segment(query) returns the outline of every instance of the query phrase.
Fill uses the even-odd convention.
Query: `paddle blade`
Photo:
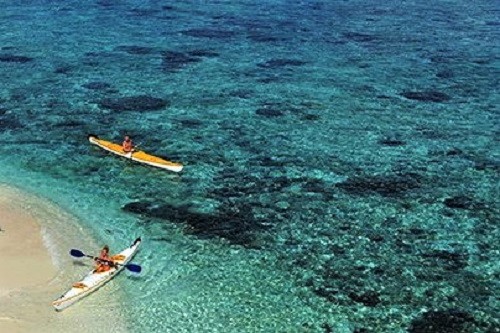
[[[141,266],[134,264],[127,264],[125,267],[129,270],[136,273],[140,273],[142,269]]]
[[[84,253],[79,250],[75,249],[71,249],[70,254],[72,256],[80,258],[80,257],[84,257],[85,255]]]

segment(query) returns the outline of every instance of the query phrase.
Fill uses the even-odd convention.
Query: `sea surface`
[[[0,14],[0,180],[44,196],[74,214],[98,241],[118,251],[140,235],[145,240],[134,261],[144,267],[140,276],[127,272],[115,278],[125,296],[118,304],[108,286],[83,301],[118,308],[128,319],[129,332],[314,332],[357,333],[380,332],[500,332],[500,231],[500,120],[499,116],[500,40],[500,7],[497,1],[376,1],[194,0],[174,1],[100,0],[94,1],[2,0]],[[88,133],[119,143],[127,133],[145,151],[186,165],[180,174],[140,165],[109,154],[88,143]],[[79,311],[77,304],[66,311]]]

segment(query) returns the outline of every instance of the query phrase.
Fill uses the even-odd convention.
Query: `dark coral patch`
[[[343,33],[343,37],[348,40],[361,43],[372,42],[373,42],[379,39],[379,38],[373,35],[363,33],[353,32],[345,32],[347,33]]]
[[[237,34],[233,31],[208,28],[193,28],[195,29],[191,29],[183,31],[181,33],[188,36],[200,38],[205,38],[224,39],[231,38],[235,36]]]
[[[454,309],[449,310],[433,311],[425,312],[421,318],[413,320],[408,330],[409,333],[460,333],[473,332],[476,322],[473,316],[467,312]]]
[[[422,187],[421,178],[418,174],[410,173],[405,174],[384,176],[362,177],[349,178],[345,181],[338,184],[335,186],[353,195],[360,195],[360,196],[373,194],[375,193],[380,195],[389,197],[403,194],[408,191]]]
[[[330,302],[334,303],[338,302],[339,293],[340,293],[338,289],[336,288],[331,287],[327,286],[319,286],[313,290],[314,293],[319,296],[323,298],[324,298]]]
[[[54,73],[57,74],[67,74],[73,70],[74,69],[73,66],[67,65],[61,65],[54,68]]]
[[[269,108],[263,107],[265,108],[261,108],[257,109],[255,113],[258,115],[263,116],[268,118],[272,118],[284,116],[286,114],[281,110],[273,108]]]
[[[273,69],[285,67],[292,67],[290,66],[297,67],[306,64],[306,62],[304,61],[299,60],[295,59],[272,59],[265,62],[257,64],[257,66],[262,68]]]
[[[136,214],[148,214],[153,207],[154,207],[153,203],[147,202],[131,202],[126,204],[121,208],[125,211]]]
[[[428,253],[423,254],[423,257],[432,260],[431,264],[432,266],[437,265],[447,270],[452,271],[465,268],[467,265],[468,256],[463,254],[442,250],[440,251],[435,251]]]
[[[500,161],[486,158],[481,158],[474,160],[475,165],[474,167],[475,169],[480,171],[487,170],[491,170],[496,172],[500,172]]]
[[[30,57],[24,56],[15,55],[7,54],[0,54],[0,62],[20,63],[25,63],[30,62],[34,60],[35,59]]]
[[[89,82],[82,85],[82,87],[83,87],[90,90],[106,90],[112,87],[111,86],[109,83],[98,81],[92,81],[94,82]]]
[[[254,91],[245,89],[239,89],[229,92],[229,96],[238,98],[243,99],[250,99],[253,95],[254,97]]]
[[[457,209],[462,209],[471,210],[477,207],[477,204],[473,199],[466,196],[456,196],[454,197],[446,198],[443,202],[447,207]]]
[[[144,46],[128,45],[121,45],[123,46],[118,46],[114,48],[115,51],[119,51],[129,53],[127,54],[140,55],[146,55],[151,54],[155,52],[155,49],[151,47]]]
[[[195,128],[199,127],[203,125],[203,122],[197,119],[182,119],[180,120],[177,121],[184,127],[187,128]]]
[[[276,83],[274,82],[278,82],[282,79],[279,76],[275,75],[274,75],[270,77],[265,77],[258,79],[257,78],[257,82],[265,84]]]
[[[286,40],[285,38],[272,36],[268,34],[262,33],[252,33],[250,34],[246,37],[254,42],[269,43],[285,41]]]
[[[193,50],[188,52],[187,51],[188,55],[195,57],[206,57],[208,58],[217,57],[220,55],[217,52],[209,50],[197,49],[199,50]]]
[[[448,69],[443,69],[445,70],[440,70],[440,71],[436,73],[436,77],[443,79],[449,79],[454,77],[454,72]]]
[[[101,108],[117,111],[150,111],[159,110],[163,109],[169,105],[169,101],[159,98],[157,98],[146,95],[139,95],[137,96],[126,97],[116,98],[105,98],[98,103]]]
[[[403,142],[405,141],[394,138],[384,138],[380,140],[379,139],[379,144],[386,146],[393,146],[391,147],[398,146],[402,146],[406,145],[406,142]]]
[[[464,152],[461,149],[457,148],[452,148],[447,151],[446,151],[445,155],[448,156],[459,156],[463,155]]]
[[[408,91],[400,93],[400,95],[408,99],[420,101],[425,102],[445,102],[450,100],[451,98],[450,96],[444,93],[437,91],[429,90],[427,91]]]
[[[15,117],[7,114],[1,115],[1,111],[0,114],[0,129],[5,130],[13,129],[17,129],[23,127],[22,123]]]
[[[98,0],[96,3],[97,5],[106,9],[111,9],[118,6],[118,3],[116,1],[108,0]]]
[[[254,240],[253,231],[262,228],[261,224],[256,223],[250,206],[241,204],[237,204],[230,207],[220,209],[217,213],[209,214],[197,212],[188,206],[175,206],[168,204],[157,205],[147,202],[132,202],[124,206],[122,210],[148,217],[162,219],[174,223],[183,224],[187,226],[186,232],[203,238],[208,237],[219,237],[227,240],[231,243],[248,247],[252,247]]]
[[[373,307],[380,303],[381,301],[378,293],[374,291],[369,291],[360,294],[352,292],[348,295],[354,302],[363,304],[364,305],[369,307]]]
[[[315,121],[320,119],[321,117],[319,115],[313,114],[306,114],[308,113],[304,114],[300,117],[301,120],[310,121]]]
[[[166,71],[175,71],[180,69],[184,67],[189,64],[200,62],[203,60],[199,57],[193,56],[182,52],[172,51],[163,51],[162,54],[162,69]]]

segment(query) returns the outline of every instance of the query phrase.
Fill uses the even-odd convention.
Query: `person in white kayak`
[[[93,271],[97,273],[105,272],[112,268],[114,266],[112,262],[112,258],[109,255],[109,249],[108,245],[105,245],[102,249],[99,255],[95,260],[97,264],[96,269]]]

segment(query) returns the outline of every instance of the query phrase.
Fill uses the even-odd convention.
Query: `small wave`
[[[43,226],[42,225],[40,233],[41,231],[42,240],[44,245],[47,249],[52,262],[55,267],[59,270],[63,269],[63,259],[61,254],[59,250],[58,252],[58,247],[56,241],[54,237],[51,233],[48,228],[47,228]]]

